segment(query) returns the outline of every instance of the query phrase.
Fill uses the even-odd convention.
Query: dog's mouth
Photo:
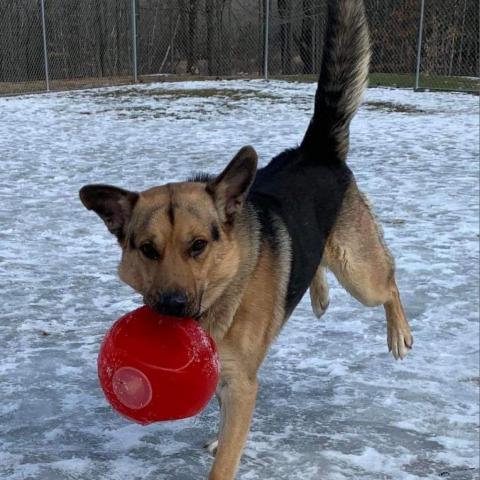
[[[158,314],[163,315],[180,318],[184,318],[188,317],[196,320],[200,320],[201,316],[204,312],[201,307],[201,296],[197,301],[190,299],[185,295],[169,294],[153,295],[144,295],[143,300],[144,304],[148,306]]]

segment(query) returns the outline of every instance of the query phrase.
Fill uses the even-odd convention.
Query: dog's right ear
[[[134,207],[139,197],[138,193],[125,190],[116,187],[105,185],[85,185],[79,192],[80,199],[85,207],[96,212],[104,222],[108,229],[112,234],[116,235],[120,242],[124,236],[124,226],[129,220]]]

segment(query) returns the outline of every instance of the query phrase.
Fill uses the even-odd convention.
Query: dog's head
[[[119,268],[119,277],[141,294],[145,303],[160,313],[176,316],[189,316],[198,317],[215,302],[238,271],[240,259],[239,245],[234,230],[235,222],[243,208],[248,191],[255,177],[258,157],[252,147],[243,147],[222,173],[213,179],[168,184],[137,193],[106,185],[86,185],[80,191],[80,199],[87,209],[95,211],[102,219],[110,232],[116,236],[122,249],[122,256]]]

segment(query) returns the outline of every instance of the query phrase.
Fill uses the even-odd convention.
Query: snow
[[[254,144],[264,165],[272,155],[299,142],[309,121],[315,89],[313,84],[253,81],[169,83],[0,99],[0,286],[3,302],[0,319],[0,478],[12,480],[99,479],[188,480],[206,477],[211,460],[200,447],[217,432],[217,408],[215,400],[197,418],[143,427],[129,422],[108,408],[96,377],[96,357],[102,336],[115,319],[140,304],[140,299],[116,278],[118,247],[99,219],[81,206],[76,192],[84,184],[98,181],[136,190],[186,177],[194,170],[219,171],[243,144]],[[395,362],[387,351],[383,309],[369,309],[357,304],[330,275],[331,307],[320,321],[315,320],[306,296],[271,350],[260,374],[261,387],[250,437],[238,477],[245,480],[437,479],[441,476],[456,480],[479,479],[479,278],[478,97],[449,93],[415,93],[407,90],[369,89],[365,102],[353,123],[349,163],[373,203],[397,262],[398,280],[415,339],[414,348],[403,362]]]

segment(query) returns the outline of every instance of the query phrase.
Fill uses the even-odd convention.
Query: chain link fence
[[[479,60],[479,47],[480,39],[479,34],[480,2],[476,0],[452,0],[448,1],[428,0],[423,0],[423,16],[419,54],[419,62],[417,88],[434,88],[448,90],[468,90],[475,86],[474,90],[479,91],[479,85],[478,80],[480,67]]]
[[[261,2],[244,0],[186,0],[180,1],[166,0],[160,1],[138,0],[138,13],[139,75],[160,75],[165,74],[207,76],[240,76],[245,75],[257,77],[262,75],[263,41],[262,33],[263,21]]]
[[[325,27],[326,0],[9,0],[0,0],[0,94],[66,89],[157,80],[245,77],[263,77],[314,80],[320,68]],[[479,91],[479,0],[365,0],[372,40],[371,84],[412,88]]]
[[[46,89],[44,66],[44,53],[42,36],[43,32],[40,7],[37,2],[26,0],[17,0],[13,2],[0,1],[0,93],[14,93],[24,91]]]
[[[132,16],[129,0],[117,0],[113,2],[106,2],[102,0],[67,1],[63,0],[45,0],[45,10],[48,60],[50,81],[53,89],[61,88],[64,81],[83,84],[91,82],[97,84],[99,79],[104,83],[114,83],[131,80],[132,68],[132,34],[131,30]]]

